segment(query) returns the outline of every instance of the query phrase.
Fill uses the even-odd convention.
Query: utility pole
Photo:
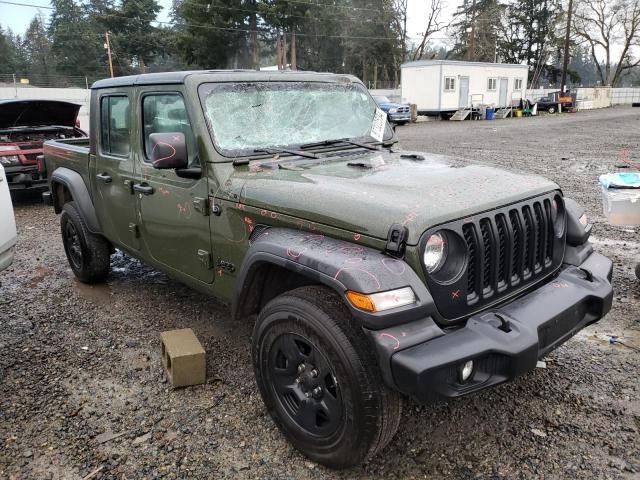
[[[112,58],[111,51],[109,36],[109,32],[105,32],[105,40],[106,38],[105,49],[107,50],[108,58],[108,62],[110,77],[112,78],[114,77],[113,72]]]
[[[566,30],[564,50],[563,66],[562,70],[561,83],[561,93],[565,92],[566,83],[568,66],[569,57],[570,35],[572,15],[572,10],[573,0],[569,0],[568,10],[568,14]]]

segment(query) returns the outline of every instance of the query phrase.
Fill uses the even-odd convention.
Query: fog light
[[[469,360],[460,366],[459,371],[460,384],[461,383],[466,383],[470,378],[472,376],[474,365],[472,360]]]

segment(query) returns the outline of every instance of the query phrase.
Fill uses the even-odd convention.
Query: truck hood
[[[323,160],[305,160],[253,161],[249,167],[237,167],[224,189],[247,205],[381,239],[386,239],[391,224],[405,224],[409,229],[408,244],[415,245],[424,231],[434,226],[512,203],[557,189],[558,185],[539,176],[518,174],[482,165],[470,165],[465,162],[437,155],[417,154],[422,160],[403,157],[414,152],[390,152],[384,150],[367,153],[342,150]]]
[[[53,126],[59,126],[74,127],[80,107],[80,105],[62,101],[40,100],[6,100],[0,102],[0,129],[16,127]]]

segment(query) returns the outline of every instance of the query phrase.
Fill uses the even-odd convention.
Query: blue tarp
[[[599,176],[599,183],[605,188],[640,188],[640,173],[632,172],[626,172],[622,173],[610,173]]]

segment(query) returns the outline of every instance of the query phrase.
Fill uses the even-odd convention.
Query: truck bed
[[[58,167],[65,167],[77,171],[83,175],[88,174],[89,162],[89,137],[80,138],[46,141],[43,146],[43,152],[45,159],[47,172],[52,172]]]

